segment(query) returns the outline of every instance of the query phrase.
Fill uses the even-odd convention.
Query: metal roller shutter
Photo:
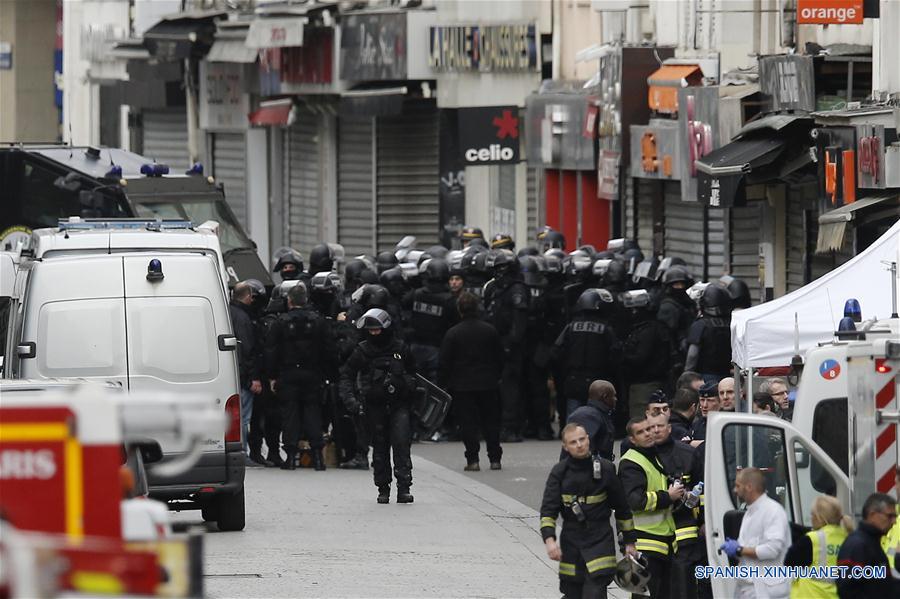
[[[377,121],[377,249],[390,250],[404,235],[414,235],[421,249],[438,243],[439,225],[439,157],[438,113],[433,103],[410,103],[405,104],[403,115],[393,117],[379,117]]]
[[[676,256],[685,260],[689,271],[696,280],[701,280],[704,274],[704,237],[703,233],[704,205],[696,202],[681,202],[680,181],[667,181],[662,184],[665,201],[665,236],[664,247],[666,256]]]
[[[706,243],[707,255],[707,280],[718,279],[725,271],[726,256],[725,239],[725,210],[722,208],[706,208],[707,212],[707,239]]]
[[[212,137],[212,174],[224,187],[226,201],[245,231],[249,230],[246,188],[246,144],[245,135],[238,133],[214,133]]]
[[[541,215],[540,188],[540,180],[543,176],[543,171],[533,167],[527,167],[527,216],[528,238],[525,242],[529,244],[536,242],[536,236],[538,228],[543,226],[544,220]]]
[[[658,191],[658,183],[650,180],[637,178],[631,180],[635,183],[626,187],[635,190],[628,193],[631,197],[632,211],[637,213],[631,218],[636,218],[636,222],[632,221],[636,229],[638,244],[647,257],[653,252],[654,245],[653,238],[654,225],[653,218],[653,200]],[[629,227],[629,231],[636,230]]]
[[[143,155],[154,160],[158,163],[169,165],[174,173],[190,168],[190,159],[188,149],[187,117],[185,111],[158,111],[146,110],[142,112],[143,132]]]
[[[339,121],[338,162],[338,241],[344,246],[347,257],[375,251],[374,194],[375,190],[375,178],[373,160],[374,119],[370,117],[341,117]]]
[[[760,293],[759,270],[759,250],[761,214],[762,204],[758,202],[749,202],[747,206],[731,208],[730,236],[731,268],[730,274],[741,279],[748,285],[753,303],[759,303]]]
[[[295,123],[284,135],[284,183],[288,229],[288,240],[291,247],[301,252],[305,258],[311,249],[320,242],[319,226],[320,212],[320,163],[321,157],[318,130],[318,116],[310,112],[301,111]]]
[[[787,292],[794,291],[806,284],[806,259],[809,242],[806,224],[807,213],[804,204],[800,201],[793,201],[792,197],[787,204],[786,243],[786,257],[787,267],[786,280]]]

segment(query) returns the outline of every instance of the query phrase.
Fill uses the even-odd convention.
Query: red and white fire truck
[[[129,493],[136,479],[146,490],[140,447],[153,445],[149,438],[181,442],[186,448],[185,456],[176,462],[158,464],[163,471],[176,472],[190,466],[202,452],[202,441],[226,427],[223,414],[203,399],[179,396],[178,400],[129,394],[114,386],[50,380],[4,381],[0,387],[0,514],[4,533],[0,537],[0,596],[38,598],[67,593],[142,596],[202,596],[202,537],[196,533],[173,535],[160,513],[161,504]]]

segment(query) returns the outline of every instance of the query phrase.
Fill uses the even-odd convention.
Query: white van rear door
[[[223,411],[230,395],[238,393],[236,353],[232,350],[220,350],[220,340],[232,336],[232,327],[218,271],[213,257],[199,253],[143,253],[125,256],[125,277],[129,372],[129,383],[132,390],[205,396]],[[147,278],[149,261],[153,259],[161,260],[163,279],[154,281]],[[222,435],[206,442],[209,451],[225,451],[224,430]],[[165,452],[177,452],[183,448],[164,447]]]
[[[707,550],[710,566],[725,567],[729,565],[728,556],[718,551],[726,537],[737,538],[738,529],[729,531],[726,522],[737,522],[743,507],[733,492],[736,472],[747,467],[758,467],[766,474],[768,494],[785,508],[789,521],[797,530],[812,527],[810,512],[815,498],[823,493],[836,496],[849,514],[850,499],[848,478],[823,450],[788,422],[773,416],[723,412],[714,412],[709,419],[705,444],[705,521]],[[734,596],[734,579],[712,578],[713,597]]]
[[[33,355],[19,354],[19,378],[78,377],[127,384],[127,371],[122,266],[122,257],[105,255],[92,255],[69,258],[54,258],[35,263],[29,275],[22,333],[17,345],[23,349],[31,346]]]

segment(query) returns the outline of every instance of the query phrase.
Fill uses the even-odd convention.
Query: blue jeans
[[[240,410],[241,414],[242,442],[243,449],[246,453],[247,447],[247,442],[249,431],[249,426],[252,414],[254,395],[249,389],[241,388],[240,391]]]

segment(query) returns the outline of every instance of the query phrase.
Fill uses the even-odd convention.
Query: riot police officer
[[[450,272],[447,262],[439,258],[432,258],[425,263],[424,286],[409,293],[404,301],[410,313],[409,325],[411,350],[416,354],[418,371],[431,381],[437,380],[438,356],[442,340],[448,329],[457,322],[454,299],[449,290],[448,283]]]
[[[387,251],[382,251],[376,257],[376,268],[379,275],[388,269],[396,267],[399,263],[397,256],[393,252]]]
[[[334,265],[334,253],[330,246],[326,244],[318,244],[309,252],[309,276],[311,277],[321,272],[332,272]]]
[[[546,226],[537,235],[539,253],[546,253],[547,250],[554,248],[565,250],[565,237],[561,232],[554,230],[552,227]]]
[[[391,479],[391,453],[393,453],[393,470],[397,483],[397,503],[413,503],[413,497],[410,493],[412,482],[410,406],[414,384],[415,365],[413,355],[404,342],[394,336],[391,317],[384,309],[373,308],[366,311],[355,325],[365,333],[367,338],[359,343],[341,370],[340,384],[343,396],[348,401],[347,410],[352,413],[365,414],[373,447],[372,464],[379,505],[389,503]]]
[[[491,264],[494,270],[494,277],[485,285],[484,298],[487,319],[497,330],[501,337],[505,353],[504,367],[501,382],[502,417],[504,430],[501,434],[501,442],[521,442],[524,419],[521,390],[522,370],[524,358],[528,316],[529,292],[524,284],[517,257],[509,250],[499,250],[494,253]]]
[[[460,233],[460,237],[463,248],[469,247],[474,240],[480,240],[484,243],[484,234],[480,228],[469,226],[464,226]]]
[[[694,319],[696,311],[695,304],[685,291],[694,283],[687,270],[682,266],[676,265],[667,269],[663,275],[662,280],[664,287],[663,295],[657,314],[657,319],[664,323],[669,330],[673,345],[672,368],[672,374],[670,383],[684,370],[683,361],[687,347],[687,333]]]
[[[610,381],[618,381],[621,345],[619,340],[607,319],[614,305],[612,296],[606,289],[588,289],[582,293],[574,307],[574,316],[571,322],[565,327],[556,341],[554,349],[554,360],[559,363],[563,372],[564,381],[562,390],[566,398],[566,415],[587,402],[589,385],[599,379]]]
[[[623,379],[628,388],[629,406],[629,418],[639,417],[643,412],[649,398],[653,392],[666,386],[670,372],[671,344],[670,334],[665,325],[653,316],[649,293],[645,290],[633,290],[620,295],[623,306],[628,312],[628,332],[623,344]]]
[[[507,233],[497,233],[492,238],[490,246],[492,250],[504,250],[515,251],[515,243],[512,237]]]
[[[550,399],[547,385],[552,341],[548,342],[544,335],[546,315],[548,311],[547,294],[548,280],[544,275],[543,258],[526,255],[519,258],[523,280],[529,292],[528,318],[526,332],[526,340],[523,387],[527,423],[525,436],[542,440],[552,440],[554,435],[550,425]]]
[[[333,337],[324,319],[309,305],[306,285],[300,282],[288,291],[287,302],[288,311],[278,317],[269,330],[266,346],[266,363],[272,389],[277,395],[281,410],[284,448],[287,458],[282,468],[295,469],[301,430],[301,411],[304,431],[312,449],[315,470],[325,470],[325,462],[322,453],[323,445],[321,391],[326,378],[334,379],[336,371],[336,348]]]
[[[303,275],[304,266],[301,254],[294,249],[289,249],[278,257],[272,271],[278,273],[283,281],[292,280],[300,280]]]
[[[730,329],[731,313],[731,298],[723,287],[711,283],[704,290],[699,300],[701,316],[693,322],[687,336],[688,350],[684,369],[701,373],[706,383],[716,382],[730,375],[731,369],[731,333]]]

